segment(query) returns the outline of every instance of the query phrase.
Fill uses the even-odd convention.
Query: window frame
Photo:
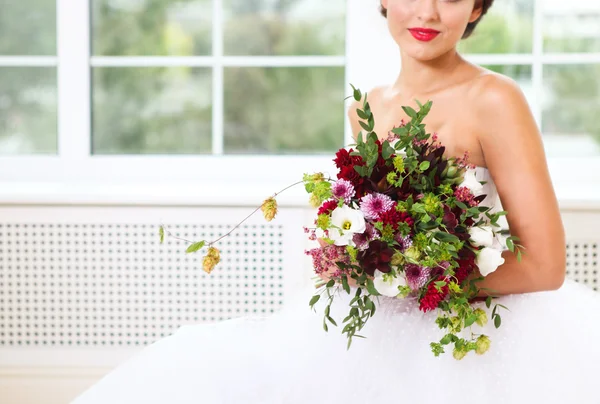
[[[0,181],[23,185],[55,184],[58,193],[72,196],[95,185],[102,187],[111,184],[138,186],[153,184],[160,193],[160,185],[194,184],[214,194],[220,192],[225,184],[239,186],[256,185],[256,190],[263,190],[262,183],[283,184],[296,181],[305,172],[325,171],[333,173],[332,155],[223,155],[223,68],[230,66],[345,66],[345,97],[351,96],[349,82],[365,90],[394,80],[400,64],[399,55],[374,4],[360,0],[348,0],[346,12],[346,52],[344,56],[292,57],[234,57],[224,56],[221,31],[222,0],[213,0],[213,55],[204,57],[105,57],[91,56],[90,2],[78,0],[57,0],[57,57],[0,57],[0,65],[17,65],[56,66],[58,91],[58,153],[54,156],[32,155],[0,156]],[[141,66],[207,66],[213,68],[213,110],[212,155],[181,156],[131,155],[113,156],[91,155],[91,69],[95,66]],[[532,66],[532,77],[535,94],[539,94],[543,86],[543,65],[600,63],[600,53],[568,54],[543,54],[542,0],[535,0],[533,50],[531,54],[498,54],[466,55],[467,59],[479,64],[527,64]],[[600,188],[600,157],[578,158],[548,157],[549,167],[559,198],[580,198],[600,200],[600,192],[588,194],[583,187]],[[344,114],[345,129],[344,144],[350,143],[352,138],[350,126]],[[533,102],[531,106],[539,125],[541,116],[540,103]],[[197,194],[197,200],[202,201],[207,197]],[[377,52],[372,52],[373,44],[378,44]],[[173,196],[174,203],[182,196]],[[346,99],[346,109],[352,100]],[[110,193],[112,188],[103,188]]]

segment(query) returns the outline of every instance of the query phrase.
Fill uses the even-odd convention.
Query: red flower
[[[358,172],[354,168],[354,166],[351,165],[342,167],[337,175],[337,179],[343,179],[351,182],[354,187],[356,193],[355,196],[357,198],[361,198],[364,194],[365,190],[364,189],[364,178],[360,176]]]
[[[396,203],[392,208],[385,212],[379,215],[379,221],[386,225],[391,225],[395,231],[397,230],[399,223],[403,222],[407,223],[409,227],[413,227],[414,223],[413,219],[405,212],[400,212],[396,210]]]
[[[337,168],[340,169],[347,166],[351,165],[352,163],[351,157],[346,149],[343,148],[338,150],[336,154],[336,158],[333,160]],[[349,150],[352,151],[352,149]]]
[[[319,215],[324,214],[329,214],[338,206],[338,202],[334,200],[329,200],[325,202],[324,202],[320,208],[319,209],[317,214]]]
[[[448,281],[446,277],[441,276],[428,284],[427,291],[421,300],[419,309],[424,312],[427,312],[436,309],[441,301],[444,300],[448,293],[449,289],[447,285],[441,288],[441,291],[438,291],[436,287],[435,282],[440,281]]]

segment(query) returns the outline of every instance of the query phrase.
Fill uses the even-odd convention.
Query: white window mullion
[[[72,169],[76,168],[82,161],[90,157],[91,132],[90,68],[89,64],[90,46],[90,33],[89,2],[78,0],[57,0],[57,38],[58,60],[58,133],[59,156],[63,165]]]
[[[58,62],[58,58],[54,56],[0,56],[0,66],[13,66],[22,67],[39,66],[43,67],[52,66],[56,66]]]
[[[532,76],[532,85],[534,93],[534,102],[532,106],[532,112],[537,123],[541,130],[542,121],[543,82],[543,0],[534,0],[533,33],[533,47],[532,51],[533,55]]]
[[[224,82],[223,51],[224,23],[223,25],[223,4],[222,0],[213,0],[212,43],[213,64],[212,87],[212,97],[213,101],[212,108],[212,151],[213,155],[223,155],[224,131]]]

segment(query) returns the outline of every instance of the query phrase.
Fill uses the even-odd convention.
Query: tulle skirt
[[[355,338],[349,351],[341,327],[330,326],[328,333],[323,330],[323,303],[318,303],[315,312],[307,305],[314,290],[302,290],[279,312],[266,318],[247,317],[211,324],[183,326],[175,333],[148,346],[115,369],[75,400],[76,404],[166,403],[179,404],[196,403],[363,403],[600,403],[600,391],[597,386],[600,374],[600,294],[583,285],[567,280],[559,291],[507,296],[497,300],[511,311],[502,311],[502,325],[497,330],[491,321],[482,329],[476,325],[473,331],[487,334],[493,342],[489,351],[480,357],[472,352],[460,361],[454,360],[451,350],[439,357],[434,357],[428,344],[444,336],[434,322],[436,314],[419,312],[412,301],[380,297],[378,310],[361,332],[365,339]],[[340,290],[330,312],[339,325],[348,312],[348,303],[353,296]]]

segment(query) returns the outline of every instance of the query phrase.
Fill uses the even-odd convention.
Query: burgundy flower
[[[444,209],[443,224],[445,225],[449,232],[453,233],[455,229],[458,225],[458,221],[456,217],[456,216],[447,205],[444,205]]]
[[[357,259],[367,274],[374,276],[375,269],[385,273],[389,273],[391,269],[390,263],[394,253],[393,249],[389,247],[387,243],[380,240],[374,240],[369,243],[369,247],[365,250],[358,252]]]

